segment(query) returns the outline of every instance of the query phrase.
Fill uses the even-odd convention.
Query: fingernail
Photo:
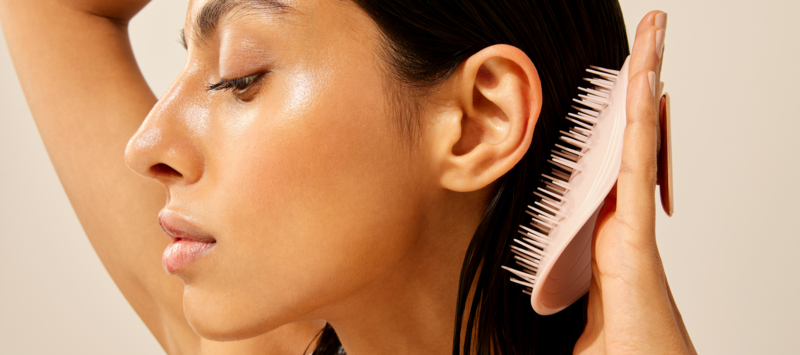
[[[651,91],[651,92],[653,95],[654,98],[655,96],[656,91],[655,88],[655,83],[656,75],[654,71],[650,71],[648,74],[648,78]]]
[[[664,44],[664,40],[665,34],[664,30],[660,29],[656,31],[656,46],[657,54],[659,58],[659,60],[662,56]]]
[[[665,30],[666,30],[667,26],[667,13],[663,12],[660,13],[655,16],[655,25]]]

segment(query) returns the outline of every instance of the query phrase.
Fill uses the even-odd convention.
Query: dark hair
[[[529,297],[521,292],[521,288],[508,281],[509,276],[500,266],[513,264],[509,244],[523,218],[525,206],[531,202],[538,178],[545,170],[545,163],[560,131],[568,127],[565,117],[586,69],[591,65],[619,69],[629,53],[627,35],[618,0],[352,0],[376,23],[383,35],[385,60],[390,74],[408,90],[430,88],[446,80],[465,59],[486,47],[497,44],[509,44],[525,52],[537,68],[542,85],[543,105],[534,133],[531,148],[516,166],[498,181],[497,189],[469,246],[461,271],[453,345],[453,355],[476,353],[488,355],[535,354],[570,354],[586,323],[586,296],[556,315],[540,316],[531,309]],[[315,354],[333,355],[344,353],[333,329],[328,325],[324,330]],[[417,129],[414,122],[405,122],[405,129],[411,134]],[[477,287],[472,301],[468,303],[470,290],[473,285]],[[466,325],[462,316],[466,313]]]

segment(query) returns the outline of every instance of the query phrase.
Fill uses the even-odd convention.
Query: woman
[[[475,3],[346,1],[200,0],[190,3],[185,30],[188,59],[184,71],[158,103],[143,81],[129,47],[124,25],[146,2],[85,1],[3,2],[2,21],[19,76],[53,163],[91,241],[116,283],[168,353],[299,353],[328,321],[318,353],[337,351],[337,335],[348,354],[481,352],[486,353],[692,353],[693,348],[668,289],[654,241],[655,100],[667,15],[650,12],[640,23],[633,51],[625,149],[618,187],[609,197],[596,233],[593,282],[589,297],[553,317],[533,315],[519,289],[509,286],[498,267],[508,261],[508,238],[518,223],[531,186],[556,135],[584,68],[591,64],[619,68],[627,53],[624,29],[616,2]],[[128,167],[168,188],[166,204],[159,185],[133,174],[120,159],[124,149]],[[155,230],[157,219],[171,240]],[[164,277],[161,266],[183,283]],[[152,256],[164,250],[162,266]],[[240,341],[220,343],[204,339]]]

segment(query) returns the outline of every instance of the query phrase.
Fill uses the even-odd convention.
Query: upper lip
[[[204,232],[190,222],[185,218],[175,213],[164,210],[158,216],[160,226],[163,232],[176,241],[179,240],[190,240],[199,242],[212,243],[216,242],[215,238],[209,234]]]

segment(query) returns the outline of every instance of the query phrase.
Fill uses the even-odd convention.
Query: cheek
[[[209,159],[209,176],[213,186],[208,205],[218,229],[218,257],[223,268],[213,271],[216,286],[228,290],[243,289],[236,296],[242,302],[231,302],[272,314],[292,309],[299,315],[342,297],[387,272],[412,244],[418,229],[421,183],[417,172],[418,160],[413,159],[391,122],[383,103],[380,83],[367,80],[361,83],[308,85],[296,84],[286,86],[298,90],[272,96],[270,103],[258,104],[262,108],[240,116],[235,125],[220,128],[227,140],[216,141],[215,156]],[[269,107],[283,107],[279,111]]]
[[[309,254],[319,249],[353,255],[360,248],[368,247],[361,238],[372,243],[380,231],[396,224],[390,223],[393,215],[402,215],[403,206],[413,204],[413,195],[408,194],[403,184],[407,182],[401,179],[411,169],[407,153],[401,149],[399,137],[391,128],[380,98],[368,85],[361,85],[363,90],[355,92],[351,85],[336,85],[320,95],[323,99],[315,99],[313,105],[281,113],[282,117],[258,134],[248,133],[248,140],[257,141],[246,154],[255,159],[242,161],[242,187],[258,196],[256,201],[248,204],[249,209],[269,222],[268,229],[259,231],[274,238],[268,242],[281,250],[294,250],[294,245],[302,245]],[[275,231],[280,231],[287,236],[275,235]],[[311,245],[303,245],[301,241],[308,241]]]
[[[251,124],[239,134],[236,142],[230,142],[230,155],[224,157],[225,162],[217,165],[225,168],[217,175],[225,179],[220,181],[226,196],[238,195],[237,201],[249,207],[236,212],[257,211],[262,218],[270,217],[270,229],[301,229],[332,213],[343,219],[341,211],[370,207],[385,199],[393,184],[397,183],[398,171],[407,170],[409,162],[399,149],[399,137],[391,130],[375,83],[365,80],[359,85],[363,90],[355,90],[352,84],[309,84],[310,80],[297,80],[289,85],[285,95],[275,96],[276,105],[265,104],[261,110],[256,110]],[[282,107],[279,112],[270,107]]]

